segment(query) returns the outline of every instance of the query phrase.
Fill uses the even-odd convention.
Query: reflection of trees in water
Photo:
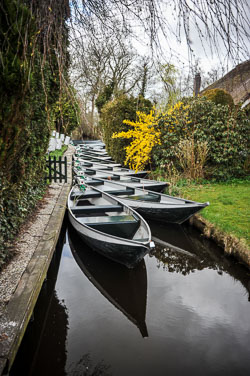
[[[157,260],[157,266],[158,268],[162,267],[164,271],[180,273],[184,275],[190,274],[190,272],[195,272],[195,270],[201,270],[205,267],[199,258],[180,253],[169,248],[163,248],[157,245],[152,253],[152,256],[155,256]]]
[[[85,353],[80,359],[77,363],[71,363],[68,370],[67,369],[67,374],[71,376],[77,376],[81,375],[82,376],[109,376],[113,375],[107,371],[110,369],[110,365],[106,365],[103,360],[102,360],[95,365],[94,365],[90,355],[89,353]]]
[[[217,270],[218,274],[222,275],[224,272],[230,275],[235,281],[240,281],[247,291],[249,295],[249,302],[250,300],[250,278],[249,271],[241,264],[231,257],[224,254],[222,249],[217,246],[214,242],[201,236],[196,230],[190,227],[184,227],[183,225],[178,234],[179,239],[185,236],[185,250],[178,249],[174,246],[164,247],[158,243],[151,255],[156,257],[157,261],[157,267],[169,272],[181,273],[183,275],[187,275],[198,270],[208,269]]]
[[[152,254],[158,260],[158,268],[162,267],[165,271],[180,273],[184,275],[187,275],[197,270],[201,270],[205,268],[209,268],[220,271],[224,269],[224,259],[221,251],[211,242],[206,242],[205,238],[200,236],[200,234],[189,227],[177,225],[171,225],[155,224],[153,221],[150,225],[152,231],[153,237],[156,241],[156,246]]]

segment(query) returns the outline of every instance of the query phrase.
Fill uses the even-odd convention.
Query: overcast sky
[[[162,10],[162,19],[164,19],[167,38],[159,28],[158,35],[161,47],[161,51],[159,53],[160,58],[170,62],[179,67],[188,67],[195,59],[199,58],[201,67],[205,72],[216,66],[223,65],[227,72],[238,64],[250,58],[250,40],[246,37],[243,38],[243,42],[240,46],[243,50],[243,44],[245,42],[244,53],[235,54],[235,58],[234,61],[226,58],[226,49],[221,39],[216,46],[208,40],[205,29],[200,22],[197,22],[204,36],[202,40],[200,38],[195,25],[194,20],[190,19],[190,25],[189,34],[193,51],[193,56],[191,56],[187,45],[185,32],[182,23],[182,27],[178,28],[178,19],[176,11],[173,8],[174,1],[165,3],[161,8]],[[137,36],[137,40],[134,39],[133,44],[140,55],[151,55],[150,41],[137,20],[134,20],[132,24],[132,29]],[[245,26],[249,33],[249,24],[245,23]],[[246,14],[246,19],[249,18],[249,14]],[[229,31],[233,34],[233,28]],[[179,36],[179,42],[175,35]]]

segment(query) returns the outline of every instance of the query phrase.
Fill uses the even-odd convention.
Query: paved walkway
[[[35,212],[33,217],[23,226],[15,244],[16,255],[7,266],[0,274],[0,375],[7,373],[13,362],[24,334],[38,297],[57,243],[66,208],[67,197],[70,190],[72,177],[71,172],[71,156],[74,151],[74,147],[70,145],[65,154],[68,158],[68,183],[50,183],[47,193]]]

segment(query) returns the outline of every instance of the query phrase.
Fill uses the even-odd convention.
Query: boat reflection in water
[[[96,288],[117,308],[133,323],[138,327],[141,333],[142,337],[148,337],[148,334],[145,319],[146,315],[147,295],[147,272],[145,263],[143,259],[134,269],[129,269],[122,265],[109,260],[90,249],[86,243],[82,240],[72,226],[69,226],[68,231],[69,244],[74,258],[82,271]]]

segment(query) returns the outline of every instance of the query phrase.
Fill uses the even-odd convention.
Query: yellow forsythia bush
[[[151,161],[151,153],[152,149],[155,145],[160,144],[160,138],[161,132],[155,130],[155,126],[158,122],[158,117],[156,114],[156,110],[152,109],[148,115],[140,111],[136,112],[138,120],[135,123],[134,121],[124,120],[123,123],[131,126],[133,128],[125,132],[113,133],[112,138],[123,138],[132,139],[131,143],[125,148],[126,152],[125,164],[130,165],[128,166],[136,171],[140,169],[144,169]]]

